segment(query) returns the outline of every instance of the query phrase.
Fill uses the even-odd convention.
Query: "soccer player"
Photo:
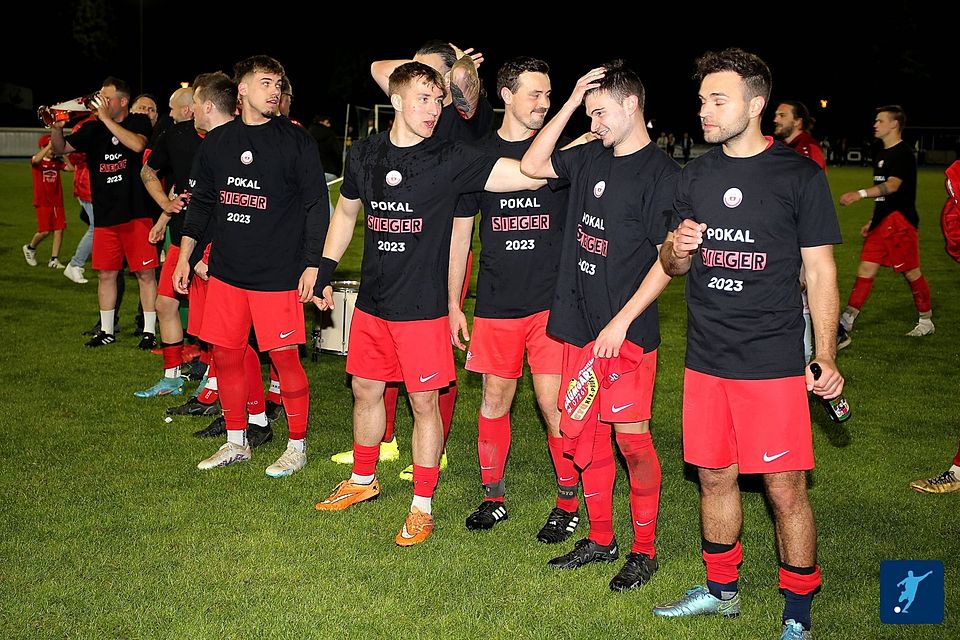
[[[66,227],[61,171],[72,171],[73,167],[68,158],[55,157],[52,150],[52,143],[48,134],[39,139],[39,150],[31,159],[33,183],[34,206],[36,210],[37,222],[37,231],[33,236],[30,243],[22,248],[25,259],[28,265],[37,267],[36,250],[40,242],[53,232],[53,244],[47,267],[57,269],[65,269],[66,265],[62,264],[58,258],[62,243],[63,231]]]
[[[484,57],[470,49],[463,51],[451,44],[433,39],[419,48],[412,61],[424,63],[437,71],[444,80],[445,95],[441,115],[433,131],[433,137],[440,140],[475,142],[488,135],[492,128],[493,110],[489,102],[482,94],[477,69]],[[399,458],[399,450],[394,434],[395,419],[400,384],[388,383],[383,397],[387,419],[379,460],[392,461]],[[445,438],[451,428],[457,392],[456,379],[450,381],[448,386],[440,390],[439,402]],[[397,67],[411,60],[382,60],[371,63],[371,76],[389,98],[389,77]],[[353,451],[348,451],[332,455],[331,459],[340,464],[353,464]],[[400,473],[401,478],[411,480],[413,468],[409,466]],[[445,449],[440,462],[441,470],[447,467],[447,457]],[[470,261],[468,256],[468,275]]]
[[[737,568],[743,558],[739,538],[743,518],[738,483],[739,473],[760,474],[773,514],[777,550],[780,558],[779,585],[784,597],[782,640],[809,638],[811,600],[820,583],[814,520],[806,490],[806,471],[814,466],[807,390],[828,399],[841,395],[844,380],[834,364],[838,297],[832,245],[840,242],[839,225],[824,171],[761,133],[760,121],[769,96],[772,74],[758,56],[734,48],[716,53],[707,53],[697,61],[701,121],[706,142],[720,145],[685,166],[677,189],[674,223],[678,225],[664,243],[659,256],[667,274],[687,274],[686,292],[688,321],[683,407],[684,460],[697,468],[701,487],[702,554],[706,565],[707,585],[693,588],[680,600],[654,608],[655,615],[670,617],[717,613],[733,617],[741,611]],[[821,376],[816,381],[803,360],[799,269],[805,268]]]
[[[394,539],[399,546],[410,546],[425,541],[433,530],[432,497],[438,480],[443,434],[437,393],[455,378],[448,312],[447,280],[453,213],[460,194],[484,189],[504,192],[535,188],[545,183],[522,176],[517,160],[494,158],[466,144],[433,138],[445,94],[444,80],[434,69],[420,62],[401,63],[390,76],[389,95],[396,114],[391,130],[365,138],[350,147],[340,197],[332,220],[317,281],[317,306],[322,310],[332,307],[332,288],[328,285],[336,266],[350,242],[361,204],[366,212],[361,282],[352,323],[346,371],[353,376],[354,410],[353,474],[315,507],[322,511],[340,510],[378,496],[381,488],[375,474],[385,423],[383,398],[386,382],[404,382],[415,418],[412,439],[414,499],[403,527]]]
[[[306,130],[277,115],[284,69],[273,57],[256,55],[237,63],[234,76],[241,101],[240,118],[220,126],[206,136],[191,172],[192,188],[175,277],[178,291],[185,291],[190,257],[208,222],[214,224],[205,307],[199,337],[213,345],[228,441],[214,454],[197,465],[200,470],[211,469],[251,459],[251,449],[247,439],[247,402],[255,371],[256,385],[261,385],[259,360],[247,342],[252,325],[260,348],[267,351],[280,376],[282,398],[287,414],[289,434],[287,449],[265,472],[272,477],[284,477],[301,470],[307,462],[305,441],[309,403],[309,385],[298,355],[298,345],[306,342],[302,302],[311,301],[328,220],[328,195],[316,148]]]
[[[651,405],[660,337],[656,299],[671,279],[661,269],[656,253],[666,234],[665,212],[670,208],[680,168],[649,138],[644,117],[645,90],[637,74],[618,60],[584,74],[556,116],[539,133],[522,160],[522,170],[530,176],[567,179],[571,183],[559,272],[547,332],[564,342],[560,404],[564,443],[579,468],[590,527],[589,536],[576,542],[572,551],[548,562],[555,569],[575,569],[592,562],[614,562],[620,555],[613,529],[612,504],[616,467],[610,429],[628,465],[634,542],[623,566],[610,582],[610,588],[620,593],[644,585],[659,568],[654,545],[661,478],[660,465],[650,433]],[[560,134],[580,105],[584,104],[596,140],[566,150],[554,151]],[[592,386],[601,378],[603,387]]]
[[[114,77],[107,77],[100,91],[100,104],[97,110],[97,120],[88,122],[66,140],[63,133],[64,121],[54,123],[51,129],[54,153],[60,154],[81,151],[85,153],[90,167],[93,202],[96,213],[93,244],[93,268],[98,270],[98,299],[100,311],[100,331],[85,344],[89,347],[99,347],[115,343],[114,329],[118,274],[125,257],[130,270],[137,277],[141,304],[144,311],[144,332],[138,347],[149,350],[155,345],[156,316],[155,312],[157,251],[147,240],[151,224],[142,182],[138,176],[151,128],[149,119],[144,115],[130,113],[130,90],[126,83]]]
[[[465,368],[483,374],[483,395],[478,418],[478,453],[485,500],[465,521],[469,530],[489,529],[506,518],[504,469],[511,442],[510,410],[522,372],[525,349],[538,405],[547,427],[547,438],[558,481],[558,498],[546,524],[537,536],[542,542],[557,543],[570,536],[579,522],[577,491],[579,475],[569,458],[563,456],[557,404],[563,344],[545,333],[556,279],[568,191],[563,184],[546,189],[500,194],[481,192],[461,197],[454,221],[448,296],[452,339],[460,350],[466,349],[459,336],[469,339],[465,317],[460,307],[468,251],[471,243],[474,217],[479,210],[482,247],[472,339]],[[550,103],[551,88],[548,65],[540,60],[523,56],[506,62],[497,73],[497,88],[505,106],[503,125],[479,143],[493,157],[521,158],[543,125]]]
[[[198,133],[203,136],[214,129],[234,119],[238,101],[236,83],[224,73],[218,72],[201,74],[194,80],[193,109],[194,117],[193,124]],[[217,416],[210,425],[194,433],[195,437],[223,437],[226,432],[226,424],[220,410],[218,381],[209,344],[200,340],[201,348],[200,361],[206,365],[206,372],[194,395],[183,405],[167,408],[167,415]],[[197,337],[201,330],[205,306],[208,275],[207,271],[210,246],[209,238],[212,232],[208,225],[203,238],[188,257],[187,273],[180,276],[189,278],[190,274],[196,274],[189,282],[188,333]],[[248,417],[247,437],[265,441],[272,438],[272,429],[264,434],[255,421],[258,406],[262,408],[262,385],[258,360],[251,364],[250,376],[257,384],[250,384],[248,400]],[[175,281],[174,287],[178,294],[182,294]]]
[[[822,169],[826,170],[826,161],[822,150],[817,142],[810,133],[816,120],[810,115],[806,106],[802,102],[789,100],[783,102],[777,107],[774,118],[774,135],[780,139],[788,146],[800,154],[816,162]],[[805,362],[809,362],[813,356],[813,341],[812,322],[806,292],[806,285],[801,267],[801,291],[803,306],[803,315],[805,324],[804,341],[804,350]]]
[[[193,123],[193,88],[178,88],[170,98],[171,116],[175,123],[158,137],[140,173],[141,178],[148,193],[161,209],[159,217],[149,233],[149,241],[154,244],[163,242],[168,228],[170,232],[170,244],[159,278],[156,306],[160,330],[164,372],[162,378],[150,388],[134,392],[135,396],[144,398],[159,395],[181,395],[184,382],[180,375],[180,367],[183,357],[183,329],[179,313],[180,302],[174,289],[173,274],[178,258],[183,218],[181,212],[185,202],[184,194],[188,191],[188,182],[194,158],[202,140]],[[159,176],[169,177],[170,189],[166,189]],[[185,100],[190,100],[190,109],[178,107]]]
[[[786,145],[817,163],[822,169],[826,169],[826,160],[819,144],[813,137],[811,133],[815,120],[810,114],[806,106],[800,101],[787,100],[779,104],[775,112],[774,121],[774,135],[783,141]]]
[[[873,216],[860,230],[864,240],[855,282],[846,307],[840,318],[838,333],[838,349],[846,348],[852,340],[849,336],[855,321],[869,296],[875,278],[881,266],[893,267],[894,272],[903,274],[912,292],[919,319],[915,327],[905,335],[912,337],[932,335],[936,329],[933,322],[930,289],[920,269],[918,230],[919,218],[916,206],[917,174],[916,160],[910,147],[901,139],[907,118],[903,109],[898,105],[878,107],[873,129],[875,137],[881,141],[884,147],[873,156],[873,186],[842,194],[839,201],[842,206],[847,206],[864,199],[871,198],[875,200]]]

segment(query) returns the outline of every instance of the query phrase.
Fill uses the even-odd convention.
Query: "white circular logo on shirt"
[[[402,180],[402,176],[400,172],[396,170],[390,170],[386,175],[385,179],[386,183],[390,186],[397,186]]]
[[[243,152],[240,157],[240,161],[245,165],[250,165],[253,161],[253,156],[252,152],[248,150]]]
[[[743,199],[743,195],[740,189],[733,187],[724,192],[723,201],[724,205],[729,208],[734,208],[740,205]]]
[[[593,192],[595,197],[600,198],[603,194],[605,190],[605,181],[599,181],[595,186]]]
[[[111,142],[114,146],[119,145],[119,141],[117,137],[114,136],[111,138]]]

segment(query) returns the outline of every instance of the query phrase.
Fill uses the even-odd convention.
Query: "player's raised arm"
[[[521,169],[526,175],[539,178],[557,178],[551,159],[554,150],[569,120],[583,102],[586,92],[599,86],[598,81],[604,77],[605,71],[601,66],[591,70],[578,81],[571,95],[558,112],[556,116],[547,123],[537,135],[533,143],[524,155],[521,161]]]
[[[521,171],[520,162],[510,158],[500,158],[494,166],[484,186],[485,191],[502,193],[523,190],[536,190],[546,185],[546,179],[532,178]]]

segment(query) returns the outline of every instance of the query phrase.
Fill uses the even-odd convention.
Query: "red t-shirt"
[[[58,207],[63,210],[64,205],[62,183],[60,173],[65,167],[63,160],[54,160],[44,159],[38,164],[32,164],[34,203],[34,207]]]
[[[785,144],[797,152],[815,161],[822,169],[826,169],[826,161],[822,150],[817,141],[808,132],[801,132],[790,142]]]

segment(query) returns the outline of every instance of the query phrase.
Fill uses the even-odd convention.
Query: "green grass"
[[[685,318],[681,281],[671,285],[662,297],[662,343],[654,405],[655,439],[664,471],[658,539],[661,570],[648,587],[618,596],[606,587],[617,566],[590,566],[573,573],[553,573],[544,563],[566,549],[541,545],[533,538],[553,503],[554,481],[529,379],[525,377],[513,409],[514,441],[507,472],[510,519],[489,533],[467,533],[462,520],[481,499],[475,448],[480,379],[459,369],[460,397],[448,450],[451,462],[435,496],[436,533],[421,546],[402,550],[392,543],[409,505],[412,490],[396,475],[409,461],[410,412],[401,410],[398,429],[403,454],[399,463],[381,464],[382,499],[341,513],[319,514],[312,506],[349,472],[326,457],[349,446],[351,399],[340,356],[305,363],[311,383],[310,465],[288,480],[270,480],[263,472],[285,446],[282,422],[275,442],[256,450],[252,463],[201,474],[195,467],[217,444],[189,437],[205,420],[183,418],[162,422],[169,399],[136,400],[131,393],[154,382],[160,372],[160,357],[140,352],[126,322],[117,346],[85,350],[80,332],[96,320],[95,282],[80,287],[42,266],[27,268],[19,250],[35,229],[27,162],[0,162],[0,223],[5,241],[0,248],[0,365],[4,386],[0,427],[0,638],[253,638],[776,638],[781,608],[770,514],[754,483],[744,482],[744,613],[738,620],[659,621],[649,610],[702,580],[696,486],[682,464],[680,430],[681,385]],[[813,606],[818,638],[944,638],[957,636],[959,495],[927,496],[908,491],[909,480],[943,471],[957,444],[958,290],[960,267],[945,256],[936,218],[944,199],[942,171],[925,169],[920,175],[923,268],[932,288],[937,334],[917,341],[903,337],[917,319],[908,288],[899,276],[883,271],[840,362],[855,417],[843,428],[830,424],[819,406],[812,406],[817,464],[810,490],[817,521],[825,587]],[[897,559],[940,559],[946,563],[947,623],[938,627],[888,627],[879,623],[879,562]],[[870,214],[867,204],[840,211],[846,244],[837,249],[842,300],[850,293],[860,246],[857,230]],[[615,500],[615,529],[625,545],[631,540],[625,470],[619,469]],[[869,168],[830,169],[833,194],[869,185]],[[71,203],[63,259],[69,258],[83,228]],[[358,277],[361,244],[355,240],[337,277]],[[131,280],[123,318],[132,319],[136,286]],[[778,407],[763,407],[773,421]]]

